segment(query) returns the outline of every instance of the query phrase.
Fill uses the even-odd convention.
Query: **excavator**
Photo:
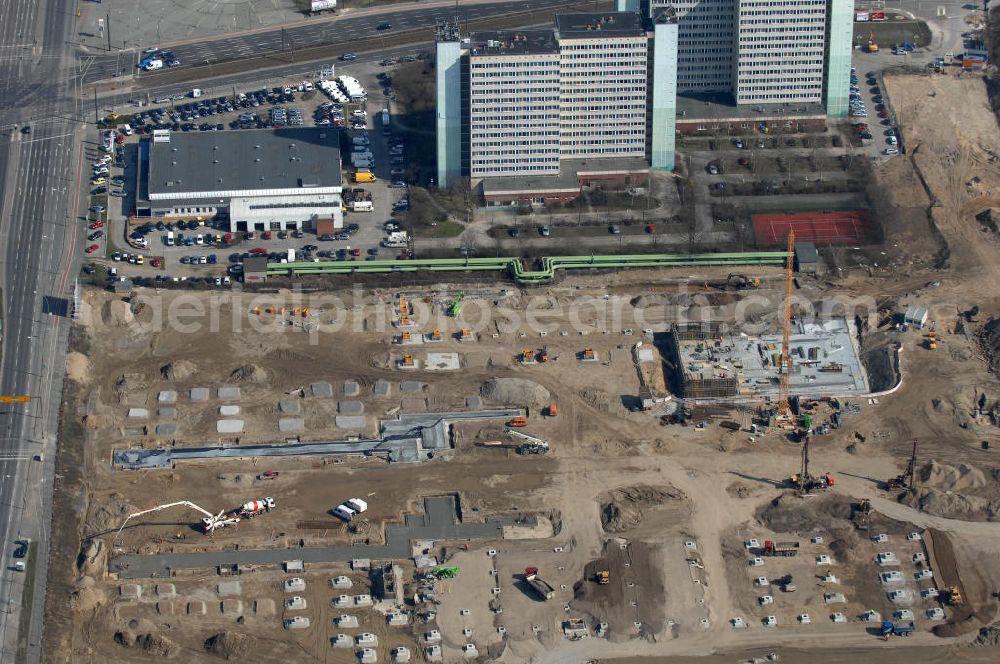
[[[608,585],[610,582],[610,574],[608,570],[599,570],[595,573],[594,578],[598,585]]]

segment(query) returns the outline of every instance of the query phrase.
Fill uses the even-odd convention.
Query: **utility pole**
[[[96,85],[94,87],[94,99],[95,121],[95,125],[99,123],[100,117],[99,119],[98,102],[98,95]]]
[[[112,49],[111,43],[110,20],[110,13],[106,13],[106,33],[109,53]]]

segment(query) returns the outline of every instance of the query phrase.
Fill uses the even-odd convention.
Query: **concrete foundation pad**
[[[273,599],[266,598],[264,599],[259,599],[254,602],[254,613],[259,616],[265,617],[275,615],[275,603]]]
[[[177,417],[177,409],[173,407],[165,407],[157,409],[157,413],[158,417],[166,419],[173,419]]]
[[[188,601],[187,612],[190,615],[205,615],[207,612],[206,602],[199,600]]]
[[[155,588],[156,596],[164,598],[172,598],[176,596],[176,588],[174,584],[168,583],[157,584]]]
[[[637,353],[640,362],[651,362],[655,360],[655,351],[651,348],[640,348]]]
[[[388,397],[391,393],[391,385],[388,381],[382,380],[377,380],[374,386],[374,395],[381,397]]]
[[[130,391],[126,393],[124,401],[126,406],[141,406],[147,403],[150,394],[146,391]]]
[[[145,408],[130,408],[128,412],[128,417],[132,419],[145,419],[149,417],[149,410]]]
[[[279,418],[279,431],[283,433],[302,431],[305,427],[303,418]]]
[[[348,380],[344,382],[343,388],[343,392],[345,396],[353,397],[359,395],[360,391],[360,386],[357,381]]]
[[[206,401],[209,399],[210,393],[209,389],[204,387],[198,387],[190,389],[189,393],[189,397],[191,401]]]
[[[217,420],[217,433],[242,433],[244,426],[244,420]]]
[[[417,393],[423,390],[424,386],[423,382],[415,381],[403,381],[399,383],[399,388],[402,393]]]
[[[219,399],[230,400],[241,399],[241,388],[230,386],[218,388],[217,395]]]
[[[155,435],[160,436],[172,436],[176,434],[177,430],[177,423],[162,423],[156,425],[155,430]]]
[[[177,401],[178,395],[176,391],[172,390],[163,390],[158,393],[157,401],[160,403],[174,403]]]
[[[337,406],[339,414],[346,415],[361,415],[364,411],[364,404],[359,401],[339,401]]]
[[[280,400],[278,404],[280,413],[296,414],[301,411],[301,405],[299,401],[293,400]]]
[[[333,390],[331,384],[325,381],[319,381],[321,382],[312,383],[310,387],[311,392],[314,397],[328,398],[333,396]]]
[[[161,601],[156,603],[157,614],[163,616],[173,616],[175,613],[175,606],[173,602],[169,601]]]
[[[242,600],[234,598],[228,598],[221,601],[221,612],[226,615],[238,615],[243,613],[243,604]]]
[[[367,427],[367,417],[360,415],[338,415],[335,419],[335,423],[338,428],[345,429],[362,429]]]
[[[240,405],[223,405],[219,407],[219,415],[226,416],[232,416],[240,414]]]
[[[447,371],[458,370],[460,367],[460,357],[458,353],[427,353],[425,370],[430,371]]]
[[[217,587],[217,594],[221,597],[240,595],[242,591],[241,581],[233,580],[231,581],[218,582]]]
[[[119,596],[124,599],[139,599],[142,594],[142,588],[137,584],[127,584],[119,587]]]

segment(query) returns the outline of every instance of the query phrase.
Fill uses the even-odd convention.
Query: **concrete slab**
[[[209,399],[210,393],[209,389],[204,387],[198,387],[190,389],[189,393],[189,399],[192,401],[206,401]]]
[[[197,615],[201,616],[206,615],[207,611],[206,601],[198,600],[193,600],[188,602],[187,609],[187,613],[190,615]]]
[[[425,385],[424,383],[417,381],[403,381],[399,383],[399,388],[402,393],[418,393],[424,389]]]
[[[367,417],[360,415],[338,415],[335,419],[335,424],[338,428],[345,429],[362,429],[367,427]]]
[[[158,393],[157,401],[160,403],[174,403],[177,401],[178,395],[175,390],[163,390]]]
[[[478,395],[471,395],[465,397],[465,406],[468,408],[472,408],[477,409],[482,408],[483,404],[482,398]]]
[[[344,382],[343,389],[344,395],[351,397],[358,396],[360,393],[360,386],[358,382],[352,380],[348,380]]]
[[[388,397],[391,393],[391,384],[387,381],[379,379],[375,382],[374,387],[374,394],[379,397]]]
[[[282,400],[279,400],[278,406],[281,413],[294,414],[298,414],[301,410],[301,405],[299,401],[290,399],[286,399]]]
[[[221,405],[218,411],[219,415],[226,416],[232,416],[240,414],[240,410],[241,410],[239,405]]]
[[[430,371],[451,371],[460,369],[460,357],[458,353],[427,353],[425,370]]]
[[[406,413],[421,413],[427,411],[427,401],[422,398],[417,398],[412,397],[401,399],[401,410]]]
[[[338,413],[345,415],[361,415],[364,411],[364,404],[359,401],[338,401]]]
[[[128,406],[141,406],[147,403],[149,396],[148,391],[130,391],[125,394],[124,403]]]
[[[128,412],[128,417],[131,419],[145,419],[149,417],[149,410],[145,408],[130,408]]]
[[[160,436],[172,436],[176,434],[178,428],[176,423],[161,423],[156,425],[155,430],[155,435]]]
[[[244,426],[244,420],[217,420],[217,433],[242,433]]]
[[[311,383],[310,389],[313,397],[328,398],[333,396],[333,390],[331,384],[325,381]]]
[[[119,596],[124,599],[139,599],[142,594],[142,588],[137,584],[127,584],[119,587]]]
[[[157,584],[155,588],[156,596],[164,598],[172,598],[176,596],[176,585],[169,583],[164,583],[162,584]]]
[[[654,362],[656,354],[653,348],[640,348],[637,353],[640,362]]]
[[[255,600],[254,605],[254,613],[259,616],[266,617],[275,615],[275,603],[273,599],[267,598],[261,599]]]
[[[175,606],[174,602],[170,601],[161,601],[156,603],[157,614],[163,616],[173,616],[175,613]]]
[[[241,388],[232,386],[227,386],[218,388],[217,395],[219,399],[228,400],[236,400],[241,398]]]
[[[279,418],[279,431],[283,433],[302,431],[305,427],[303,418]]]
[[[221,597],[240,595],[242,592],[241,582],[237,580],[227,581],[217,583],[217,594]]]
[[[243,613],[243,604],[242,600],[235,598],[228,598],[221,601],[221,612],[225,615],[238,615]]]
[[[163,407],[157,409],[157,413],[158,417],[165,419],[173,419],[177,417],[177,409],[173,407]]]

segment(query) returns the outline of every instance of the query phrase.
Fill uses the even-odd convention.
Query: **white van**
[[[340,505],[333,509],[333,514],[347,521],[351,521],[356,514],[356,512],[344,505]]]
[[[143,67],[146,71],[150,71],[159,69],[163,68],[164,64],[162,60],[156,59],[147,62]]]
[[[165,238],[165,242],[166,246],[174,246],[175,242],[174,231],[168,231]]]

